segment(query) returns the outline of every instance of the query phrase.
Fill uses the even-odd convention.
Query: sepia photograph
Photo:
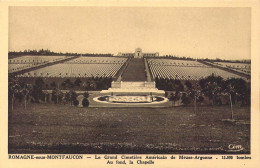
[[[88,6],[8,6],[8,154],[208,154],[212,155],[227,154],[251,154],[251,83],[251,7],[196,7]]]

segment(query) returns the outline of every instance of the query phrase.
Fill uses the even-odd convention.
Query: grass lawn
[[[141,154],[164,153],[180,154],[189,153],[201,154],[220,153],[233,153],[227,150],[229,144],[241,145],[245,149],[237,153],[250,154],[250,107],[234,107],[234,117],[239,122],[230,122],[222,119],[228,119],[230,116],[229,106],[208,106],[198,107],[198,113],[194,115],[192,107],[178,107],[156,108],[141,107],[131,108],[122,107],[118,108],[79,108],[66,105],[44,104],[30,104],[26,110],[21,107],[15,109],[9,121],[9,153],[108,153],[137,153]]]

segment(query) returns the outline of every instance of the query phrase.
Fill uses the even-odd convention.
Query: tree
[[[39,77],[39,79],[38,77],[35,81],[35,85],[40,88],[43,88],[44,83],[43,79]]]
[[[65,101],[66,103],[70,102],[70,96],[71,98],[70,92],[66,92],[65,95]]]
[[[73,90],[71,95],[72,101],[73,101],[77,99],[77,93],[74,91]]]
[[[208,78],[202,79],[199,81],[199,85],[201,89],[201,92],[206,96],[212,101],[212,105],[218,104],[220,103],[216,101],[221,95],[223,88],[223,82],[224,84],[223,78],[219,76],[215,76],[213,73],[212,75],[207,77]]]
[[[231,79],[226,80],[223,86],[223,92],[224,94],[229,96],[230,106],[230,113],[231,111],[230,119],[233,120],[234,118],[233,106],[236,102],[236,97],[237,97],[239,101],[240,99],[243,105],[246,102],[244,101],[248,101],[248,97],[250,97],[250,86],[248,90],[246,83],[243,79],[239,79],[233,78]],[[249,100],[250,102],[250,99]]]
[[[25,110],[27,106],[27,100],[28,96],[28,94],[29,96],[33,89],[33,86],[30,84],[25,84],[22,89],[21,91],[24,96],[24,106]]]
[[[57,101],[56,94],[56,89],[52,90],[52,96],[51,100],[55,103]]]
[[[52,101],[53,101],[57,104],[59,104],[59,100],[61,96],[62,92],[61,93],[60,89],[56,88],[52,91]]]
[[[233,120],[234,119],[233,108],[233,99],[232,101],[233,96],[231,96],[235,94],[235,92],[234,87],[230,84],[229,84],[224,91],[224,93],[228,94],[230,103],[230,110],[231,114],[230,119]]]
[[[42,92],[44,84],[44,82],[42,78],[38,78],[35,80],[35,84],[33,86],[32,95],[37,103],[38,101],[39,103],[39,99],[43,96],[43,92]]]
[[[173,80],[173,82],[172,89],[179,92],[184,91],[184,86],[180,80]]]
[[[241,102],[242,106],[243,104],[247,104],[250,103],[246,101],[248,101],[248,96],[250,96],[250,84],[248,84],[248,87],[246,81],[240,78],[233,78],[226,80],[226,81],[224,85],[224,88],[227,89],[226,87],[228,86],[229,87],[233,87],[234,92],[235,94],[231,96],[233,96],[232,100],[233,102],[231,103],[235,104],[236,102],[236,100]]]
[[[172,105],[173,107],[173,102],[175,107],[175,102],[179,100],[180,98],[180,91],[183,91],[184,89],[184,87],[180,80],[174,80],[170,79],[172,80],[167,81],[169,80],[164,80],[166,81],[162,82],[166,84],[163,84],[165,88],[165,89],[169,90],[169,89],[173,91],[170,95],[169,100],[172,101]]]
[[[77,78],[74,82],[74,85],[78,87],[80,87],[80,84],[83,82],[79,79],[81,78]]]
[[[60,91],[57,87],[55,93],[56,93],[55,97],[56,95],[56,104],[59,104],[59,97]]]
[[[47,100],[47,96],[50,94],[46,91],[43,91],[44,97],[44,101],[46,104]]]
[[[61,85],[62,89],[66,89],[66,82],[65,81],[61,83]]]
[[[8,85],[8,91],[9,95],[11,98],[11,108],[12,112],[14,108],[14,103],[15,95],[19,93],[21,89],[21,87],[17,79],[18,78],[9,78]]]
[[[77,95],[75,91],[70,90],[70,91],[66,93],[65,97],[66,101],[70,102],[70,105],[72,105],[74,100],[78,99],[77,98]]]
[[[188,97],[186,93],[182,93],[181,99],[183,104],[187,105],[190,104],[191,100],[190,97]]]
[[[74,87],[74,83],[69,80],[71,79],[68,79],[67,82],[68,87],[71,89]]]
[[[70,79],[66,79],[63,83],[62,81],[62,84],[61,84],[64,90],[65,89],[70,88],[70,89],[74,87],[73,81],[72,83]]]
[[[95,79],[93,79],[89,81],[89,86],[91,90],[96,90],[97,89],[97,85],[95,81]]]
[[[83,82],[82,87],[84,90],[88,89],[88,86],[86,82]]]
[[[53,88],[57,88],[55,87],[57,86],[55,82],[54,81],[49,85]]]
[[[176,93],[171,93],[169,99],[171,102],[172,100],[172,105],[173,107],[173,102],[175,107],[175,102],[179,100],[180,98],[180,92],[178,91],[174,92]]]
[[[58,97],[58,101],[60,105],[63,101],[63,99],[64,95],[63,92],[59,91]]]
[[[194,85],[193,86],[190,82],[186,82],[185,84],[187,87],[186,91],[187,95],[189,95],[192,100],[193,98],[194,102],[194,112],[196,115],[197,111],[197,101],[200,100],[204,100],[199,97],[202,97],[203,93],[202,95],[201,89],[198,83],[197,83]]]
[[[185,86],[189,88],[190,90],[192,87],[192,83],[188,81],[186,81],[185,84]]]

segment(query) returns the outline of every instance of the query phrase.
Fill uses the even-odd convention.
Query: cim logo
[[[228,144],[228,148],[229,150],[227,151],[238,152],[236,151],[241,151],[245,148],[242,147],[242,145],[230,144],[229,146]]]

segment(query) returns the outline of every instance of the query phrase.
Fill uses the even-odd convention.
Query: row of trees
[[[40,55],[59,56],[92,56],[101,57],[105,56],[106,57],[110,57],[114,56],[113,54],[109,53],[80,53],[64,52],[66,53],[61,52],[57,52],[51,51],[48,49],[41,49],[37,50],[33,49],[34,50],[27,49],[23,51],[9,51],[8,55],[11,57],[14,56],[14,57],[28,55]],[[198,59],[203,61],[220,62],[227,62],[244,63],[251,63],[251,60],[227,60],[218,58],[214,59],[210,59],[206,58],[207,59]],[[167,58],[179,60],[195,60],[195,59],[190,57],[173,55],[169,54],[170,55],[166,55],[157,57],[155,58]]]
[[[161,79],[156,80],[158,87],[165,90],[172,92],[168,96],[168,91],[166,95],[175,105],[175,102],[181,99],[181,102],[186,105],[187,105],[193,102],[194,106],[194,110],[196,114],[197,108],[197,104],[203,102],[207,98],[211,105],[221,105],[222,103],[221,98],[228,97],[231,110],[231,117],[233,120],[233,110],[232,108],[234,104],[240,102],[242,106],[250,105],[250,100],[251,94],[250,83],[245,83],[247,82],[240,78],[234,78],[225,80],[221,77],[212,75],[198,81],[191,82],[189,81],[185,81],[184,84],[179,80]]]
[[[210,59],[207,58],[203,59],[198,59],[198,60],[210,62],[223,62],[238,63],[246,63],[250,64],[251,62],[251,60],[250,59],[244,60],[229,60],[217,58],[215,59]]]
[[[229,99],[231,110],[232,112],[232,106],[238,102],[241,102],[241,105],[250,105],[250,98],[251,94],[250,83],[245,83],[247,82],[240,78],[234,78],[225,80],[221,77],[212,75],[198,81],[183,81],[171,79],[160,79],[156,78],[156,84],[157,88],[162,89],[166,91],[170,91],[170,95],[164,95],[167,97],[174,103],[180,99],[183,104],[187,105],[193,102],[195,114],[197,109],[197,103],[203,102],[206,97],[212,105],[222,105],[221,98],[228,97]],[[73,84],[69,79],[64,81],[60,87],[55,84],[51,84],[52,90],[51,96],[51,100],[46,100],[50,97],[48,92],[44,91],[43,92],[44,82],[42,78],[37,78],[34,84],[29,84],[20,82],[14,77],[10,77],[8,85],[9,102],[11,106],[11,110],[13,110],[14,102],[17,98],[19,101],[24,100],[24,107],[26,107],[28,100],[32,101],[37,103],[41,101],[52,101],[58,104],[71,104],[78,105],[77,95],[73,88],[75,84],[78,87],[82,86],[82,82],[80,79],[76,79]],[[106,82],[111,84],[111,81],[104,80],[96,78],[92,78],[92,80],[103,84]],[[87,91],[84,95],[84,104],[88,104],[88,94]],[[90,83],[89,86],[93,89],[97,89],[101,87],[97,84],[94,88]],[[60,90],[68,90],[70,91],[64,93]],[[233,118],[233,111],[231,114],[231,118]]]
[[[79,105],[79,100],[77,98],[78,96],[76,92],[72,90],[69,91],[64,93],[60,90],[56,88],[52,91],[51,96],[51,101],[55,103],[56,104],[61,104],[65,105],[66,104],[70,104],[72,107],[72,105],[77,106]],[[88,107],[89,106],[89,102],[88,100],[89,94],[88,92],[84,92],[83,95],[82,104],[84,107]]]
[[[46,103],[51,101],[58,104],[66,104],[75,105],[79,104],[77,97],[78,96],[74,90],[98,90],[107,89],[111,86],[112,78],[96,77],[85,79],[78,78],[73,82],[69,79],[67,79],[60,84],[54,81],[50,84],[46,84],[42,78],[36,78],[33,84],[29,84],[25,82],[18,81],[17,77],[10,76],[8,82],[8,93],[9,105],[12,112],[14,107],[15,101],[19,101],[21,103],[22,99],[24,102],[24,107],[26,108],[28,101],[35,102],[33,103],[38,103],[42,101]],[[89,93],[85,92],[82,106],[88,106],[88,94]],[[48,92],[43,90],[52,90],[52,93],[48,93]],[[63,92],[60,90],[70,90],[67,92]],[[51,97],[51,99],[48,98]]]
[[[44,92],[42,91],[43,85],[43,81],[41,80],[37,80],[36,79],[35,84],[29,84],[18,81],[18,79],[14,77],[9,77],[8,84],[8,101],[10,104],[8,105],[11,105],[11,110],[13,111],[14,106],[14,102],[17,100],[21,101],[24,100],[24,106],[26,109],[27,103],[27,101],[30,100],[34,102],[39,102],[40,99],[44,96]]]
[[[178,60],[196,60],[194,58],[182,56],[170,55],[163,55],[165,56],[160,56],[155,58],[166,58]]]
[[[41,55],[58,56],[104,56],[108,57],[109,55],[109,57],[113,56],[113,54],[107,53],[104,54],[100,53],[80,53],[64,52],[66,53],[60,52],[55,52],[51,51],[48,49],[43,49],[35,50],[35,49],[33,50],[27,49],[23,51],[11,51],[7,54],[10,56],[15,56],[32,55]]]
[[[165,78],[167,79],[161,78],[155,78],[156,87],[161,90],[170,91],[184,91],[184,86],[183,84],[180,80],[170,79]]]
[[[167,58],[177,60],[198,60],[212,62],[223,62],[238,63],[246,63],[250,64],[251,62],[251,60],[250,59],[246,60],[229,60],[217,58],[215,59],[207,59],[209,58],[202,59],[204,58],[197,59],[189,57],[182,56],[170,55],[166,55],[162,56],[154,57],[156,58]]]
[[[88,90],[90,91],[103,90],[107,89],[111,87],[111,83],[113,79],[110,77],[90,77],[92,78],[87,78],[81,79],[83,78],[77,78],[77,79],[73,81],[69,78],[60,83],[57,83],[54,81],[49,84],[47,84],[45,85],[45,89],[52,89],[58,87],[63,90],[72,90],[70,89],[77,90]]]
[[[37,78],[34,83],[35,84],[28,84],[20,81],[15,77],[9,77],[8,84],[8,99],[10,110],[13,111],[15,102],[16,101],[22,102],[23,99],[24,103],[24,108],[26,108],[28,103],[28,101],[35,103],[44,102],[51,102],[51,101],[57,104],[68,104],[77,106],[80,103],[77,99],[78,96],[76,92],[72,90],[70,90],[67,92],[62,92],[60,88],[56,86],[53,88],[51,93],[47,92],[47,91],[42,89],[44,89],[44,82],[42,78]],[[88,99],[89,95],[88,91],[83,94],[82,106],[88,106],[89,104]]]

